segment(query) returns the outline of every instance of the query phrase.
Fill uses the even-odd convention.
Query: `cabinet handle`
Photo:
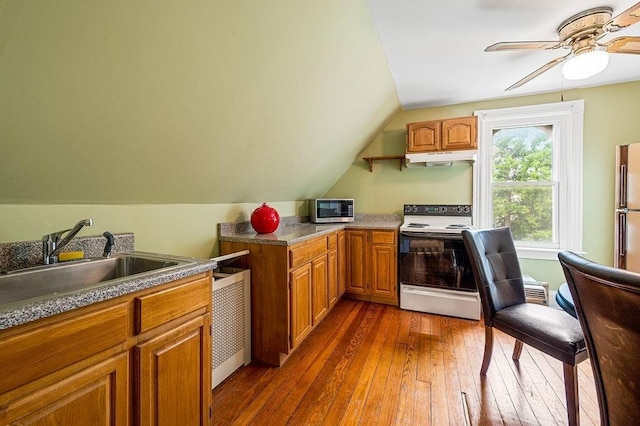
[[[620,207],[627,207],[627,166],[623,164],[620,167],[620,175],[619,180],[620,178],[619,195],[619,201]]]
[[[626,213],[619,213],[618,220],[619,231],[618,250],[619,256],[625,256],[627,242],[626,241],[627,237],[626,226]]]

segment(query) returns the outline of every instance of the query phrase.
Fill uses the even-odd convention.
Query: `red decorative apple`
[[[274,232],[278,227],[280,220],[278,212],[273,208],[267,205],[267,203],[261,203],[263,204],[252,212],[250,222],[255,231],[259,234],[266,234]]]

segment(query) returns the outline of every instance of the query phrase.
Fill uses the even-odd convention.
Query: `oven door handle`
[[[424,289],[417,290],[412,288],[408,288],[402,285],[402,292],[406,294],[412,294],[424,296],[436,296],[440,298],[445,298],[455,300],[467,299],[474,296],[469,296],[476,294],[473,292],[462,292],[458,295],[449,294],[441,292],[432,292],[428,290],[422,290]]]
[[[416,290],[403,287],[402,292],[406,294],[426,295],[433,295],[434,293],[424,290]]]
[[[446,240],[462,240],[462,236],[461,233],[448,233],[426,232],[419,232],[401,231],[400,237],[408,240],[423,239]]]

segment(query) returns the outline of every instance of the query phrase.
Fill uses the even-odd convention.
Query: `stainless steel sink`
[[[195,263],[195,261],[187,261],[135,254],[118,256],[110,258],[51,265],[43,268],[39,267],[29,268],[0,276],[0,307],[16,303],[34,300],[53,295],[70,293],[105,285],[130,278],[137,278],[173,269]]]

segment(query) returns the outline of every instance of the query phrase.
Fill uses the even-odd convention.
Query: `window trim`
[[[479,228],[484,229],[493,227],[491,203],[482,200],[491,200],[491,170],[492,159],[493,129],[500,128],[552,124],[554,129],[554,158],[561,167],[557,167],[558,191],[557,199],[558,205],[554,212],[557,216],[558,246],[554,248],[538,247],[534,243],[525,246],[521,242],[516,244],[518,255],[524,258],[556,260],[558,251],[567,250],[582,253],[583,206],[583,138],[584,100],[517,107],[489,110],[479,110],[474,113],[478,118],[478,155],[473,167],[473,223]]]

